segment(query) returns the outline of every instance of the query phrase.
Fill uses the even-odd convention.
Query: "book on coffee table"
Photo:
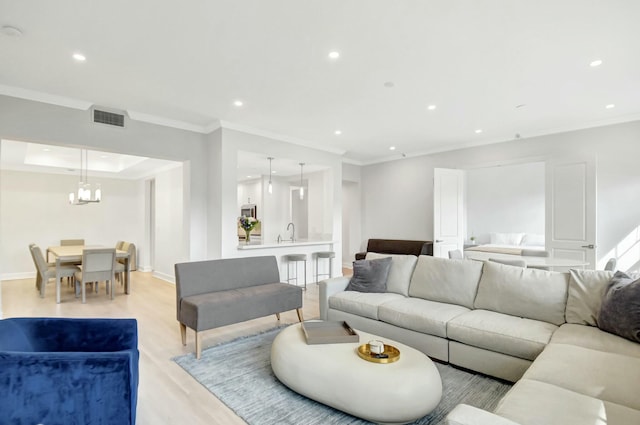
[[[309,344],[320,344],[343,343],[348,343],[359,342],[359,335],[344,321],[311,321],[309,322],[302,322],[302,328],[308,345]]]

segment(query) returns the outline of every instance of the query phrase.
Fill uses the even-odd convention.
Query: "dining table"
[[[105,246],[97,245],[66,245],[64,246],[51,246],[47,248],[47,253],[52,255],[55,257],[56,269],[56,303],[60,303],[60,287],[61,277],[57,275],[62,263],[82,263],[83,252],[85,249],[98,248],[106,248]],[[125,295],[130,293],[130,263],[129,253],[126,251],[116,249],[116,258],[120,259],[124,259],[124,266],[125,270],[124,283]]]
[[[510,254],[496,253],[477,251],[467,251],[464,252],[464,258],[479,261],[488,261],[489,259],[508,260],[524,260],[527,266],[551,268],[559,267],[563,268],[582,267],[588,266],[589,262],[582,260],[555,257],[527,256]]]

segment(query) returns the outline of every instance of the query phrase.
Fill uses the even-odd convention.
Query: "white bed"
[[[522,255],[522,249],[533,250],[545,250],[544,235],[539,234],[521,233],[490,233],[490,243],[476,245],[466,248],[465,251],[474,251],[496,253],[505,254]]]

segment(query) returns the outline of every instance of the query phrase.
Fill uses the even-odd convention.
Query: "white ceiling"
[[[8,140],[3,139],[0,144],[0,169],[80,176],[81,163],[88,176],[135,180],[150,176],[161,171],[180,166],[179,162],[105,152],[86,150],[86,155],[82,160],[80,149],[61,146],[48,145]]]
[[[514,139],[516,133],[523,137],[640,119],[640,24],[640,0],[397,0],[247,0],[241,1],[195,0],[187,2],[149,0],[96,2],[92,1],[0,0],[0,26],[10,25],[21,29],[22,37],[0,36],[0,93],[34,97],[51,95],[129,111],[135,119],[162,120],[204,132],[219,125],[277,135],[284,139],[343,153],[346,160],[368,163],[396,157]],[[87,56],[85,63],[77,63],[70,57],[76,51]],[[329,60],[328,52],[340,51],[340,59]],[[604,62],[597,68],[588,65],[598,58]],[[241,108],[232,104],[239,98],[245,103]]]

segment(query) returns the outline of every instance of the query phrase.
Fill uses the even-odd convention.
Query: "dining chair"
[[[60,240],[60,245],[63,246],[81,246],[85,245],[85,240],[83,239],[64,239]],[[72,264],[77,266],[81,265],[81,262],[70,262],[66,264]]]
[[[607,261],[607,262],[604,268],[605,271],[615,271],[617,263],[617,259],[613,257]]]
[[[60,245],[63,246],[74,246],[85,245],[85,243],[84,239],[64,239],[60,240]]]
[[[92,282],[97,286],[99,282],[105,281],[107,293],[110,292],[112,301],[114,298],[114,291],[113,284],[116,261],[115,248],[91,248],[83,250],[82,261],[82,269],[75,273],[76,282],[81,286],[82,299],[82,303],[86,303],[86,284]]]
[[[36,287],[40,292],[40,297],[43,298],[45,294],[45,288],[49,279],[53,278],[60,277],[60,280],[64,277],[68,277],[73,278],[76,271],[80,270],[74,265],[60,265],[60,267],[56,267],[55,264],[47,263],[40,248],[35,244],[30,244],[29,248],[37,270]],[[56,281],[56,295],[57,302],[59,302],[60,282],[61,281]]]
[[[449,252],[448,250],[448,255],[449,259],[462,259],[464,258],[461,250],[450,250]]]
[[[123,284],[124,284],[125,259],[120,258],[116,258],[116,263],[115,274],[116,280]],[[124,241],[118,241],[116,244],[116,250],[125,251],[129,250],[129,243]]]
[[[518,259],[512,260],[493,258],[489,258],[488,262],[489,261],[501,264],[506,265],[525,268],[527,267],[527,264],[525,260],[520,260]]]

